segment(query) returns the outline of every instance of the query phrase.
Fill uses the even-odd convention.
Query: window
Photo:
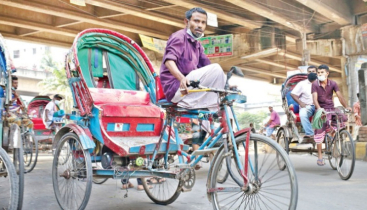
[[[20,56],[20,51],[19,50],[15,50],[14,52],[13,50],[13,58],[19,58]]]
[[[36,48],[33,48],[33,54],[36,54]]]

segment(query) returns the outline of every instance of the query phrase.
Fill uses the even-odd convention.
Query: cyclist
[[[326,65],[319,65],[317,72],[318,76],[318,80],[313,83],[311,91],[313,96],[313,100],[316,110],[323,108],[326,112],[334,111],[333,94],[335,92],[340,102],[347,110],[351,111],[351,108],[347,106],[347,104],[336,82],[328,79],[329,73],[329,67]],[[331,114],[327,114],[326,118],[328,119],[321,129],[315,129],[315,133],[314,140],[317,144],[318,156],[317,165],[321,166],[326,165],[322,156],[322,143],[325,137],[326,132],[331,132],[333,136],[336,126],[335,121],[329,122],[333,119]],[[341,128],[346,126],[341,122]],[[341,120],[345,122],[345,119]]]

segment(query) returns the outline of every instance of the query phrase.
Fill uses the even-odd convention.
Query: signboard
[[[205,54],[209,57],[232,56],[233,54],[233,37],[232,33],[227,35],[223,35],[206,37],[200,38],[199,40],[205,50]]]
[[[233,55],[233,35],[231,34],[227,34],[229,35],[224,35],[205,37],[199,39],[200,43],[201,43],[205,50],[205,54],[209,57],[231,56]],[[167,41],[162,40],[143,35],[138,35],[140,36],[142,43],[144,47],[149,49],[163,54],[165,50],[166,44],[167,46]]]
[[[165,50],[166,44],[167,46],[167,41],[162,40],[154,38],[139,34],[140,37],[143,45],[144,47],[149,49],[163,54]]]
[[[217,15],[209,12],[207,12],[207,25],[215,27],[218,27]]]

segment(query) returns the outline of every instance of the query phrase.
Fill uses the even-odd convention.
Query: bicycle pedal
[[[208,156],[206,160],[202,160],[203,163],[209,163],[209,158]]]
[[[192,188],[188,188],[182,187],[181,190],[183,192],[188,192],[192,191]]]
[[[213,148],[201,150],[196,150],[190,155],[196,156],[200,155],[204,155],[208,153],[216,152],[219,148],[218,146],[217,148]]]
[[[190,168],[192,167],[188,164],[177,164],[173,167],[178,168]]]

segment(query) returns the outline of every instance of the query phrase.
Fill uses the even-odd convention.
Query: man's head
[[[307,70],[307,74],[313,73],[317,73],[317,67],[313,65],[312,65],[308,67]]]
[[[250,127],[252,128],[253,127],[253,123],[250,123]]]
[[[55,94],[53,98],[53,100],[56,104],[60,104],[59,103],[63,98],[61,95],[57,94]]]
[[[318,68],[317,73],[319,81],[323,81],[327,80],[329,73],[329,68],[328,66],[323,64],[324,65],[320,65]]]
[[[18,77],[17,77],[14,75],[12,75],[12,87],[15,89],[19,88],[18,87]]]
[[[359,101],[359,93],[357,93],[357,97]]]
[[[313,72],[310,72],[307,76],[307,77],[310,83],[311,81],[311,83],[314,82],[317,78],[317,74]]]
[[[189,10],[185,13],[185,19],[184,21],[187,28],[190,29],[190,30],[194,36],[198,38],[202,36],[205,30],[207,22],[207,15],[206,11],[201,8],[197,7]]]
[[[272,112],[273,112],[273,107],[271,106],[269,106],[269,111]]]

